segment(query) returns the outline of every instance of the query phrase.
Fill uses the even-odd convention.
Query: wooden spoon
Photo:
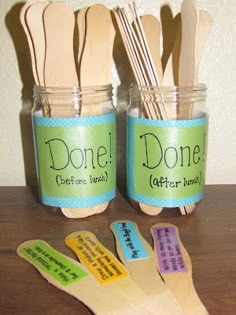
[[[166,223],[159,223],[161,224],[156,224],[151,227],[151,232],[154,243],[154,248],[157,266],[159,272],[168,288],[170,289],[175,296],[177,300],[182,307],[184,315],[209,315],[205,307],[202,303],[194,287],[192,276],[192,265],[190,257],[180,240],[179,233],[176,226]]]

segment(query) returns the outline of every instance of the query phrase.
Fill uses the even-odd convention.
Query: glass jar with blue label
[[[33,121],[35,149],[39,191],[42,204],[53,209],[61,209],[64,215],[71,218],[80,218],[102,212],[107,209],[110,201],[115,197],[116,191],[116,115],[112,100],[112,85],[104,86],[77,88],[79,87],[67,88],[45,87],[35,86],[34,91],[34,106],[32,114]]]
[[[207,157],[208,119],[206,100],[207,88],[203,83],[192,87],[182,87],[178,86],[170,87],[143,86],[133,85],[130,91],[130,103],[128,108],[127,129],[127,185],[128,195],[134,204],[139,206],[142,211],[150,215],[157,215],[165,208],[179,208],[182,215],[192,213],[197,203],[204,197],[205,174]]]

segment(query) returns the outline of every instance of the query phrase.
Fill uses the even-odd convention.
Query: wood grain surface
[[[21,242],[31,239],[43,239],[56,249],[69,256],[75,258],[72,252],[65,246],[64,241],[65,236],[74,231],[83,230],[91,230],[108,249],[115,253],[115,241],[108,225],[115,220],[125,219],[135,221],[140,231],[147,241],[152,245],[152,240],[149,229],[154,223],[168,222],[177,226],[183,243],[191,257],[193,269],[193,280],[198,294],[211,315],[229,315],[236,314],[236,185],[219,185],[215,186],[207,186],[205,198],[197,207],[193,213],[187,216],[181,216],[176,209],[165,209],[158,217],[150,217],[132,208],[118,192],[117,198],[112,201],[107,211],[101,214],[82,219],[67,219],[59,213],[53,214],[37,202],[28,187],[0,187],[0,277],[1,281],[0,296],[0,312],[4,315],[29,315],[33,314],[56,315],[90,315],[91,313],[85,306],[72,297],[48,284],[37,272],[32,266],[16,255],[16,248]]]

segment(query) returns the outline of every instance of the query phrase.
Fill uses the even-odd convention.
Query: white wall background
[[[34,177],[34,159],[32,145],[31,123],[29,117],[29,111],[31,104],[33,81],[27,44],[18,18],[19,10],[22,5],[22,1],[6,0],[0,0],[0,7],[0,185],[9,186],[30,184]],[[201,64],[200,73],[201,81],[208,84],[208,100],[210,119],[209,146],[208,153],[207,184],[236,184],[236,178],[236,61],[236,9],[235,0],[198,0],[199,7],[210,12],[214,20],[214,27],[210,35]],[[168,2],[161,0],[136,0],[139,14],[150,13],[160,17],[160,8]],[[93,0],[67,0],[66,3],[75,9],[91,5],[99,1]],[[103,3],[109,7],[123,6],[131,1],[115,0],[110,1],[102,0],[98,3]],[[182,0],[169,0],[168,3],[175,14],[179,11]],[[120,83],[114,70],[113,79],[115,85]]]

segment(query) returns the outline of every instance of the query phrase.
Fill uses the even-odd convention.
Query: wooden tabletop
[[[111,203],[108,210],[102,214],[83,219],[67,219],[59,213],[52,214],[36,201],[29,188],[25,187],[0,187],[0,314],[5,315],[35,315],[40,314],[49,315],[88,315],[92,313],[77,300],[47,283],[30,264],[20,258],[16,254],[16,248],[21,242],[31,239],[42,239],[46,241],[52,246],[68,256],[75,258],[73,254],[64,244],[64,237],[73,231],[84,230],[91,230],[106,247],[115,253],[114,239],[109,227],[110,223],[118,219],[128,219],[137,223],[140,231],[150,244],[152,243],[149,227],[155,223],[168,222],[176,225],[179,229],[181,238],[192,259],[193,271],[193,278],[196,290],[211,315],[236,315],[236,185],[206,186],[206,195],[193,214],[183,217],[174,209],[167,209],[160,215],[156,217],[148,216],[134,209],[118,194],[117,198]]]

